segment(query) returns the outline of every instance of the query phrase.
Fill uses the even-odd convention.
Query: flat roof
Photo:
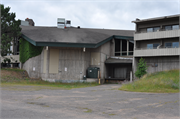
[[[142,22],[151,21],[163,19],[167,19],[171,18],[180,17],[180,14],[178,14],[176,15],[164,16],[160,17],[150,18],[146,19],[142,19],[142,20],[137,18],[135,21],[131,21],[134,23],[137,23]]]

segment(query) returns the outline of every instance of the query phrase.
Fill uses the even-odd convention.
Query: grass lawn
[[[55,89],[59,88],[60,89],[66,89],[79,88],[90,87],[100,85],[97,83],[88,83],[84,82],[82,83],[78,82],[74,83],[67,83],[55,82],[51,82],[45,81],[38,79],[22,78],[22,73],[20,73],[24,71],[25,70],[15,69],[2,69],[1,72],[2,76],[1,74],[1,87],[19,86],[38,86],[42,88],[43,90],[46,86],[46,88],[50,87]]]
[[[148,74],[144,76],[140,79],[135,81],[132,83],[125,84],[120,87],[119,90],[129,91],[138,92],[145,92],[162,93],[178,93],[179,91],[179,70],[172,70],[168,71],[164,71],[151,74]]]

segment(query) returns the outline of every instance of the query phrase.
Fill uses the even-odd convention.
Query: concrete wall
[[[100,69],[101,79],[105,79],[103,78],[107,77],[107,73],[105,63],[104,63],[106,59],[110,57],[112,54],[113,56],[115,55],[111,53],[114,53],[114,48],[111,47],[114,47],[114,42],[110,41],[97,48],[93,49],[91,49],[91,52],[99,52],[100,54],[100,65],[90,65],[90,67],[99,67]]]
[[[166,56],[162,57],[141,57],[144,58],[147,63],[148,68],[147,71],[148,73],[152,73],[161,71],[165,71],[175,69],[179,69],[179,56]],[[136,64],[138,63],[140,58],[139,57],[135,57],[135,63],[136,61],[135,65]],[[137,66],[134,66],[134,70],[136,71],[137,70]]]
[[[74,80],[78,81],[83,79],[83,75],[86,75],[86,69],[89,67],[99,67],[101,72],[101,79],[105,79],[106,73],[105,61],[113,52],[114,48],[111,47],[115,45],[110,41],[101,46],[97,48],[86,48],[85,52],[83,52],[83,48],[69,48],[49,47],[47,51],[45,48],[44,48],[41,54],[41,55],[31,58],[24,63],[23,65],[23,69],[27,70],[29,76],[35,78],[40,77],[44,80],[54,81],[61,80],[65,80],[70,81]],[[97,53],[100,61],[101,62],[95,65],[91,65],[91,54],[93,53]],[[55,59],[51,59],[53,58],[50,56],[56,55],[51,52],[51,50],[55,49],[59,53]],[[58,65],[58,69],[52,68],[56,65],[53,64],[55,60],[58,60],[58,63],[56,62],[57,66]],[[35,67],[35,71],[33,71],[33,67]]]
[[[41,64],[42,60],[41,59],[41,55],[37,55],[39,56],[33,57],[31,58],[26,61],[22,66],[22,68],[28,72],[29,76],[29,77],[34,78],[40,78],[41,76],[41,70],[42,72]]]

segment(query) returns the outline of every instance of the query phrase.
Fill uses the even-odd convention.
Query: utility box
[[[87,74],[87,78],[98,78],[98,71],[100,71],[100,68],[96,67],[90,67],[87,69],[86,76]]]

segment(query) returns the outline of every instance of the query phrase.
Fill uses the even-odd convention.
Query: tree
[[[147,70],[147,66],[145,60],[146,59],[141,58],[139,61],[137,71],[135,72],[135,76],[139,78],[141,78],[144,74],[148,73],[145,71]]]
[[[19,38],[21,34],[21,28],[18,26],[22,23],[21,22],[20,20],[15,20],[16,15],[14,14],[16,13],[9,13],[10,9],[10,7],[6,7],[5,9],[4,5],[0,4],[1,6],[1,56],[6,56],[7,54],[14,53],[10,50],[10,46],[15,45],[16,45],[17,41]]]

